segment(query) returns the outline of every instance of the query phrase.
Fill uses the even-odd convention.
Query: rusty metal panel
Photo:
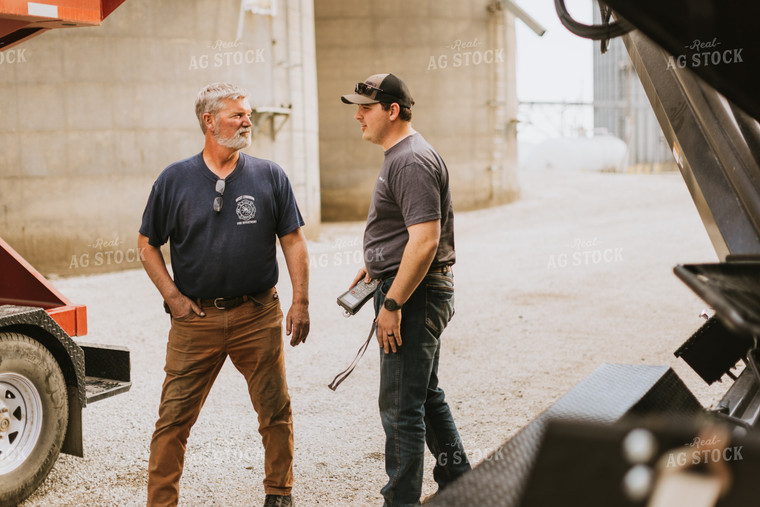
[[[86,312],[85,306],[74,304],[58,291],[54,286],[7,243],[0,238],[0,301],[0,305],[6,304],[24,306],[31,306],[44,309],[63,329],[70,336],[83,336],[87,333]]]
[[[40,34],[50,29],[83,26],[97,26],[126,0],[50,0],[34,2],[23,0],[0,0],[0,50],[4,50]]]

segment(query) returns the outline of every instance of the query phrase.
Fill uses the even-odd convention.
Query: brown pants
[[[168,340],[165,371],[166,376],[163,386],[158,418],[150,449],[148,495],[148,506],[177,506],[179,494],[179,480],[182,473],[187,439],[216,377],[228,355],[235,366],[245,377],[253,406],[258,415],[259,429],[265,451],[265,475],[264,484],[266,494],[289,495],[293,481],[293,431],[291,406],[286,384],[282,334],[282,313],[276,293],[273,288],[264,298],[257,298],[261,304],[250,301],[230,310],[220,310],[213,307],[204,307],[205,318],[194,314],[173,320]]]

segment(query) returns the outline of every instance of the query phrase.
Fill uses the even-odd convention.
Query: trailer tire
[[[0,333],[0,437],[0,505],[15,505],[30,495],[48,475],[58,457],[66,431],[68,416],[68,400],[65,379],[57,362],[48,349],[31,337],[17,333]]]

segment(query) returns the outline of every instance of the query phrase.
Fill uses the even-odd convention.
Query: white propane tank
[[[566,137],[546,139],[532,146],[521,146],[520,152],[525,154],[521,161],[520,168],[530,170],[543,169],[569,171],[604,172],[625,172],[627,160],[627,147],[624,141],[614,136],[605,134],[591,137]]]

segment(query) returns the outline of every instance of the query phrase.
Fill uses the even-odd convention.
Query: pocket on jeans
[[[426,288],[425,323],[428,328],[437,336],[441,334],[452,317],[454,313],[454,291],[452,287],[429,285]]]
[[[173,320],[177,322],[188,322],[193,320],[198,315],[193,311],[191,310],[188,314],[180,317],[172,317],[172,321]]]
[[[279,304],[279,299],[272,299],[265,301],[261,301],[251,300],[244,304],[249,304],[253,311],[257,311],[268,310],[275,306]]]
[[[379,283],[380,292],[381,292],[383,296],[387,296],[388,291],[389,291],[395,277],[391,277]]]

